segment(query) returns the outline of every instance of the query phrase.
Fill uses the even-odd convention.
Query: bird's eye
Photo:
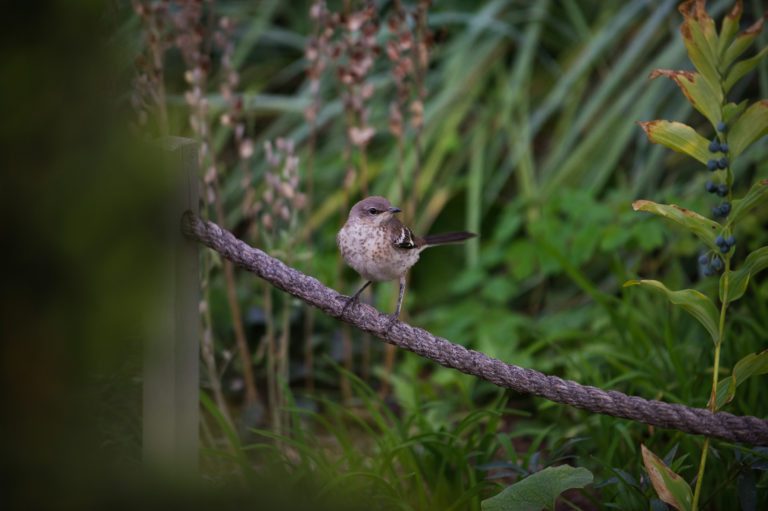
[[[378,212],[376,208],[370,208],[369,207],[368,212],[373,215],[378,213],[376,212]]]

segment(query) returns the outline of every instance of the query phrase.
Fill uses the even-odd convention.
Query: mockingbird
[[[388,281],[399,279],[400,287],[397,307],[394,317],[399,317],[405,286],[405,274],[418,261],[421,251],[429,247],[459,242],[478,235],[467,232],[452,232],[416,237],[410,229],[402,223],[394,215],[402,210],[392,206],[385,197],[374,196],[363,199],[351,208],[347,221],[337,235],[337,243],[345,261],[367,281],[349,300],[344,309],[357,300],[361,292],[374,281]]]

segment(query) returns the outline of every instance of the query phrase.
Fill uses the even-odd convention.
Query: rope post
[[[144,356],[143,417],[143,459],[148,468],[165,472],[172,476],[193,476],[198,472],[199,411],[199,296],[198,252],[197,243],[182,236],[180,229],[182,214],[188,210],[198,212],[198,146],[195,140],[177,137],[163,137],[157,145],[162,170],[171,186],[164,218],[159,220],[166,243],[164,252],[166,273],[163,281],[158,283],[159,305],[149,327]]]

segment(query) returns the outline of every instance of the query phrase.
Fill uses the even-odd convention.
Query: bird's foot
[[[353,304],[361,303],[361,301],[359,297],[359,293],[357,293],[357,294],[353,296],[348,298],[345,305],[344,306],[341,313],[341,318],[344,318],[347,311]]]
[[[348,298],[342,310],[340,318],[344,318],[345,315],[347,310],[353,303],[357,302],[357,297],[352,297]]]

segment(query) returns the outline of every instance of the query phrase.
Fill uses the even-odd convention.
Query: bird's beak
[[[388,210],[388,211],[393,214],[396,213],[403,211],[399,208],[395,207],[390,207]]]

